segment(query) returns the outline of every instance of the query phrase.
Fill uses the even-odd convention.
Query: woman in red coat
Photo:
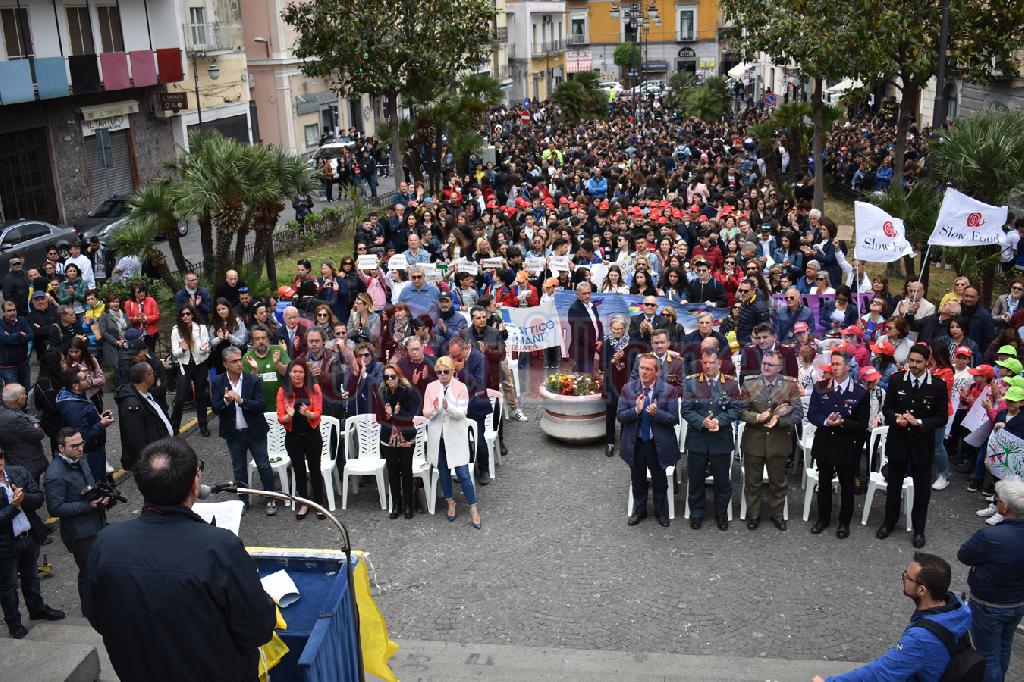
[[[309,371],[305,360],[295,360],[288,369],[288,379],[285,385],[279,388],[276,401],[278,420],[286,428],[285,447],[292,464],[296,482],[296,490],[299,497],[308,498],[308,480],[312,479],[313,501],[321,505],[326,505],[325,485],[321,473],[321,456],[323,444],[319,428],[323,407],[322,393],[316,381],[308,381]],[[309,509],[304,503],[296,511],[296,518],[300,520],[307,516]],[[322,519],[327,517],[318,511],[317,516]]]
[[[502,292],[501,296],[498,300],[503,306],[515,308],[524,307],[530,307],[539,305],[539,296],[536,287],[529,283],[529,273],[522,269],[516,274],[515,281],[511,286],[502,288]]]
[[[130,296],[124,301],[124,311],[129,325],[143,332],[145,338],[145,342],[151,353],[155,353],[155,350],[159,336],[159,326],[160,312],[158,304],[153,298],[148,296],[144,284],[136,284],[131,287]]]

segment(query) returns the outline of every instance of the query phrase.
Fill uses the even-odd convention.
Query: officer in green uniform
[[[687,376],[682,400],[681,413],[688,425],[685,446],[687,454],[688,488],[688,500],[691,517],[691,529],[701,528],[706,505],[705,480],[709,465],[714,479],[714,494],[716,521],[720,530],[728,530],[728,511],[732,496],[731,463],[734,446],[734,424],[740,419],[740,395],[736,378],[721,373],[721,359],[716,352],[704,352],[701,358],[703,373]]]
[[[746,501],[748,530],[756,530],[760,521],[761,493],[764,470],[768,472],[769,492],[768,501],[769,515],[775,526],[782,531],[786,531],[786,522],[783,516],[785,500],[788,493],[788,484],[786,476],[786,461],[793,448],[793,437],[796,425],[800,423],[803,413],[799,385],[795,379],[782,375],[782,357],[777,350],[763,351],[760,375],[747,378],[743,385],[741,419],[745,425],[740,445],[746,474],[744,494]]]

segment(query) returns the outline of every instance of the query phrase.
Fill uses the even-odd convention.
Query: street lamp
[[[206,57],[206,54],[201,52],[193,52],[191,58],[192,62],[194,83],[195,90],[198,125],[200,129],[203,123],[202,116],[202,110],[200,98],[198,75],[198,60]],[[207,68],[208,77],[212,80],[218,80],[220,73],[220,69],[215,59]]]
[[[649,37],[649,30],[652,22],[656,25],[661,26],[661,19],[655,0],[649,0],[650,5],[643,9],[640,0],[634,0],[624,7],[619,1],[614,0],[610,10],[610,15],[615,18],[621,17],[629,24],[635,25],[636,35],[636,41],[640,54],[641,62],[637,69],[636,80],[636,88],[642,83],[643,66],[647,57],[647,47],[649,40],[645,41],[645,36]],[[634,120],[637,118],[640,94],[639,90],[634,97]]]

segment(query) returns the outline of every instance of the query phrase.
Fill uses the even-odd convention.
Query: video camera
[[[105,506],[107,509],[112,508],[118,502],[125,503],[129,502],[117,489],[116,485],[112,480],[106,480],[86,487],[80,492],[85,500],[89,502],[105,498],[109,498],[109,502]]]

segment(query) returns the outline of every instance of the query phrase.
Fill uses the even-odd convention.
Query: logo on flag
[[[854,257],[863,261],[884,263],[898,260],[904,256],[914,254],[913,248],[905,236],[905,227],[903,221],[890,215],[880,208],[872,204],[861,202],[855,202],[855,225],[856,241]]]
[[[891,220],[888,220],[883,223],[882,229],[886,237],[891,238],[895,237],[897,233],[894,225]]]
[[[966,195],[953,188],[947,188],[943,200],[935,227],[928,241],[929,245],[951,246],[997,245],[1003,237],[1002,226],[1007,222],[1008,210],[1007,206],[991,206]]]

